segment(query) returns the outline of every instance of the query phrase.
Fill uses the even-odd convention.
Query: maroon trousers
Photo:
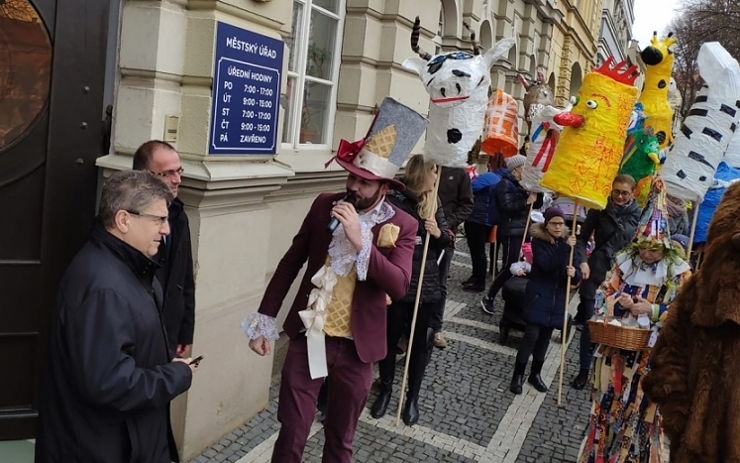
[[[361,361],[357,355],[353,340],[326,336],[326,352],[328,371],[327,383],[328,391],[326,418],[324,425],[325,441],[322,461],[328,463],[350,463],[352,459],[352,444],[358,420],[367,399],[372,381],[372,365]],[[323,379],[311,380],[307,357],[306,338],[302,335],[290,341],[282,373],[277,414],[281,427],[273,452],[272,463],[300,463],[309,432],[315,416],[317,399]]]

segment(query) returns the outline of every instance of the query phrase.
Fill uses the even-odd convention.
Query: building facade
[[[173,404],[175,435],[187,459],[265,407],[271,378],[280,361],[252,354],[238,323],[258,306],[267,282],[318,192],[343,190],[346,174],[335,165],[325,167],[341,139],[362,139],[383,97],[391,96],[422,113],[428,113],[429,98],[417,76],[400,65],[411,54],[410,37],[414,17],[421,17],[421,46],[429,52],[457,49],[472,50],[471,32],[484,49],[503,38],[515,38],[515,47],[491,69],[492,86],[522,99],[524,92],[516,73],[532,78],[541,66],[560,106],[564,106],[596,59],[602,9],[612,6],[605,0],[524,0],[444,0],[421,3],[408,0],[118,0],[91,2],[83,0],[5,0],[0,6],[0,18],[10,18],[7,7],[15,5],[31,16],[13,16],[15,22],[45,34],[37,44],[25,45],[42,51],[33,66],[48,71],[34,94],[33,115],[10,120],[0,115],[0,165],[28,164],[23,168],[0,170],[14,175],[0,182],[0,203],[19,221],[35,232],[0,236],[0,265],[2,292],[14,295],[2,314],[29,313],[3,328],[0,339],[3,349],[35,359],[32,365],[12,365],[18,379],[3,388],[4,404],[0,404],[0,434],[5,438],[32,434],[35,398],[32,387],[42,369],[45,329],[59,276],[91,227],[100,175],[131,167],[132,154],[142,141],[165,138],[176,146],[185,168],[180,193],[190,220],[196,280],[196,319],[193,353],[206,355],[191,389]],[[249,154],[220,149],[219,144],[234,143],[229,111],[250,111],[250,91],[271,92],[257,101],[267,109],[243,114],[243,125],[263,116],[266,133],[275,135],[275,145]],[[2,69],[20,65],[1,58],[12,42],[0,31],[0,96],[22,84]],[[256,83],[235,90],[231,87],[247,67]],[[240,64],[226,52],[246,52],[254,50],[254,62]],[[631,18],[631,1],[618,2],[613,7]],[[280,60],[281,73],[269,69],[258,60]],[[39,210],[37,219],[23,221],[22,210]],[[44,289],[28,309],[28,295],[40,287]],[[222,32],[238,31],[224,40],[226,51],[219,45]],[[242,106],[226,106],[239,96]],[[27,248],[7,244],[22,239]]]
[[[628,50],[630,46],[632,38],[631,28],[634,21],[634,0],[602,0],[602,10],[599,36],[597,48],[596,65],[601,65],[609,56],[613,56],[615,61],[619,62],[628,58]]]

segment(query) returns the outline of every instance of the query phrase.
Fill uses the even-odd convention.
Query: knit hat
[[[545,220],[544,223],[546,226],[550,221],[553,217],[559,217],[565,220],[564,213],[560,208],[556,206],[552,206],[547,209],[546,210],[543,215]]]
[[[672,241],[676,242],[681,245],[681,246],[684,250],[684,251],[688,249],[689,239],[689,237],[685,235],[681,234],[675,234],[671,236]]]
[[[327,166],[334,160],[349,172],[367,180],[384,180],[397,190],[405,190],[405,185],[394,177],[407,158],[427,126],[428,122],[425,118],[413,110],[391,98],[386,97],[382,103],[367,135],[363,140],[352,142],[341,140],[336,155],[326,163]]]
[[[509,157],[505,160],[508,171],[512,171],[515,169],[524,165],[526,161],[526,157],[520,154],[516,154],[516,155]]]

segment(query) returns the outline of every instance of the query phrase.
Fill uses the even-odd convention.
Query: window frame
[[[320,6],[314,4],[314,0],[292,0],[294,9],[299,4],[303,7],[302,16],[296,21],[301,36],[295,35],[293,44],[296,48],[296,71],[290,70],[290,61],[287,65],[286,79],[293,78],[295,83],[295,88],[291,89],[295,94],[285,96],[300,104],[291,106],[289,111],[284,109],[284,117],[283,124],[290,124],[295,129],[288,141],[282,141],[281,131],[281,148],[292,150],[324,150],[331,149],[333,137],[337,95],[339,84],[339,73],[341,62],[341,54],[344,31],[344,22],[346,15],[346,0],[337,0],[337,13],[332,12]],[[311,14],[313,10],[337,21],[337,25],[329,79],[318,78],[308,75],[306,71],[307,65],[311,20]],[[312,82],[330,86],[330,96],[327,108],[327,116],[325,122],[325,142],[317,143],[300,143],[300,131],[303,105],[301,103],[305,92],[306,82]]]

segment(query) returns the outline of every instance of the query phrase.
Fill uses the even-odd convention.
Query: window
[[[27,0],[0,0],[0,151],[22,136],[42,112],[48,98],[50,79],[52,48],[48,33],[37,12]]]
[[[293,0],[292,34],[286,41],[290,51],[286,92],[282,97],[285,121],[283,125],[282,142],[294,146],[312,144],[329,145],[331,140],[336,101],[336,95],[344,14],[344,0]]]

